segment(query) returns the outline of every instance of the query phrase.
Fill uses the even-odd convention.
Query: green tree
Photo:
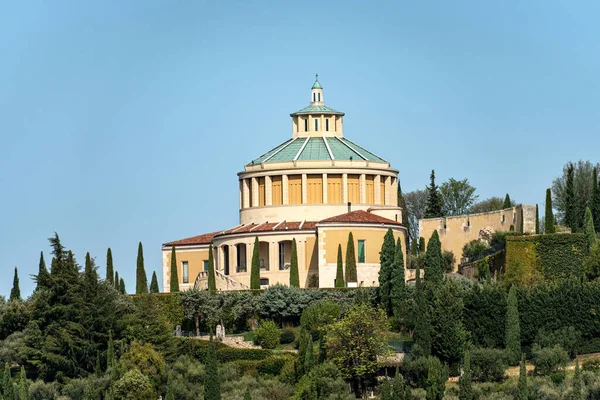
[[[348,237],[348,241],[346,253],[346,264],[345,275],[346,273],[345,279],[347,283],[357,283],[357,273],[356,258],[355,253],[353,235],[351,231]]]
[[[431,353],[432,340],[431,335],[431,321],[429,308],[424,287],[421,280],[419,267],[417,264],[415,279],[415,289],[414,293],[415,301],[413,313],[414,329],[413,337],[414,343],[414,347],[413,351],[420,356],[429,356]]]
[[[179,285],[178,272],[176,256],[176,249],[173,244],[171,251],[170,270],[170,292],[174,293],[179,291]]]
[[[148,400],[158,398],[152,386],[150,379],[136,368],[128,370],[119,380],[112,385],[112,388],[117,399],[131,400]]]
[[[343,266],[342,251],[341,244],[338,244],[337,263],[335,286],[337,288],[341,288],[345,287],[344,274]]]
[[[417,240],[411,240],[410,247],[410,254],[416,257],[418,254],[418,245]]]
[[[307,345],[304,361],[304,369],[305,373],[309,373],[312,368],[313,368],[314,364],[314,346],[313,341],[311,336],[308,336],[308,340]]]
[[[565,190],[565,204],[564,219],[563,224],[568,227],[572,229],[572,232],[576,232],[578,229],[576,204],[574,182],[574,166],[571,162],[567,166],[567,174]]]
[[[438,187],[435,183],[435,172],[436,171],[432,170],[430,178],[430,184],[427,188],[427,205],[425,211],[425,218],[435,218],[443,216],[443,200]]]
[[[114,285],[114,271],[112,253],[111,248],[107,248],[107,253],[106,260],[107,258],[106,267],[106,280],[112,285]]]
[[[535,229],[535,234],[539,234],[540,233],[539,216],[539,208],[537,204],[536,205],[536,212]]]
[[[432,235],[428,243],[424,261],[424,273],[426,284],[438,285],[443,281],[444,275],[444,261],[441,249],[441,244],[437,230],[435,230]]]
[[[4,399],[15,399],[15,390],[11,374],[11,371],[8,363],[5,364],[4,372],[2,376],[1,388]]]
[[[17,267],[15,267],[14,271],[13,286],[10,293],[10,298],[9,296],[10,301],[17,301],[21,300],[21,296],[20,291],[18,274]]]
[[[43,254],[43,251],[41,251],[40,254],[39,268],[38,273],[35,279],[37,284],[36,288],[40,288],[47,287],[49,283],[48,281],[49,279],[49,274],[47,269],[46,266]]]
[[[388,378],[386,376],[383,381],[379,386],[380,386],[380,392],[379,399],[382,400],[393,400],[392,395],[392,389]]]
[[[573,382],[572,399],[575,400],[583,400],[582,385],[583,384],[582,379],[581,373],[578,360],[576,360],[574,377],[573,378]]]
[[[459,288],[453,280],[448,280],[433,290],[431,308],[431,323],[432,353],[443,361],[452,364],[458,363],[462,357],[467,341],[467,332],[463,325],[462,316],[464,307],[462,299],[459,292]]]
[[[481,213],[500,210],[504,209],[504,200],[500,197],[495,196],[481,201],[473,205],[471,209],[471,213]]]
[[[515,286],[513,284],[509,291],[507,303],[505,338],[505,344],[509,361],[511,365],[515,365],[518,361],[519,354],[521,354],[521,338],[519,316],[517,295]]]
[[[378,279],[379,279],[379,296],[384,309],[388,315],[392,314],[391,298],[390,294],[391,290],[391,281],[392,271],[395,255],[395,242],[392,229],[390,227],[384,236],[384,237],[380,253],[380,267]]]
[[[390,290],[391,306],[392,311],[396,318],[400,318],[403,314],[405,306],[406,296],[405,270],[403,253],[401,240],[398,238],[395,248],[395,254],[392,266],[391,277],[391,288]]]
[[[291,248],[291,258],[289,287],[300,287],[299,276],[298,260],[297,251],[297,246],[295,238],[293,238]]]
[[[503,205],[503,209],[505,209],[513,207],[513,206],[512,202],[508,193],[507,193],[505,197]]]
[[[250,289],[255,290],[260,289],[260,249],[259,240],[256,236],[255,239],[253,249],[252,261],[251,268],[250,285]]]
[[[555,219],[553,214],[552,201],[551,190],[549,187],[546,191],[545,219],[545,226],[544,233],[551,234],[555,233]]]
[[[220,381],[218,371],[218,364],[216,350],[214,341],[211,333],[209,341],[209,348],[207,353],[206,362],[206,370],[205,387],[204,400],[220,400],[221,396]]]
[[[520,365],[520,372],[519,376],[518,385],[517,400],[527,400],[528,397],[527,375],[525,354],[523,353],[521,358]]]
[[[474,400],[474,395],[472,385],[472,373],[470,361],[470,352],[466,351],[463,358],[462,373],[459,379],[459,400]]]
[[[126,294],[126,288],[125,283],[123,279],[124,278],[120,278],[119,285],[119,292],[122,294]]]
[[[251,393],[250,394],[250,390],[251,389],[247,388],[244,395],[244,400],[252,400]]]
[[[115,289],[119,290],[119,283],[120,283],[118,271],[115,271],[114,285]]]
[[[438,358],[430,357],[429,360],[427,382],[426,400],[441,400],[444,398],[445,388],[446,382],[448,378],[448,372],[446,367],[442,365]]]
[[[160,292],[157,278],[156,271],[153,271],[150,287],[150,293],[158,293]]]
[[[138,250],[137,260],[136,279],[136,294],[144,293],[148,293],[147,277],[144,265],[144,260],[142,243],[139,241]]]
[[[451,177],[449,180],[443,183],[440,187],[444,215],[451,216],[468,214],[476,202],[479,196],[475,194],[476,189],[470,184],[467,178],[459,181]]]
[[[211,291],[215,291],[217,290],[216,283],[215,268],[214,263],[214,255],[213,248],[212,244],[209,245],[208,266],[208,290]]]
[[[18,388],[18,399],[21,400],[28,400],[30,399],[29,392],[29,382],[27,379],[24,367],[22,365],[21,367]]]
[[[600,277],[600,241],[596,240],[591,246],[589,251],[589,255],[585,258],[583,263],[585,272],[589,280],[594,280]]]
[[[419,234],[419,220],[424,218],[427,204],[427,196],[428,198],[427,188],[421,190],[417,190],[403,194],[403,198],[406,208],[402,210],[402,220],[403,224],[406,224],[410,241],[414,241],[418,242]]]
[[[594,226],[600,227],[600,186],[598,182],[598,167],[595,167],[593,171],[592,178],[592,190],[593,190],[591,206],[592,212],[594,219]]]
[[[109,340],[108,338],[106,357],[107,370],[111,369],[115,367],[116,367],[116,358],[114,342],[113,337],[113,331],[109,329]]]
[[[552,184],[553,204],[558,216],[558,220],[564,225],[566,221],[567,205],[570,205],[574,211],[575,217],[574,219],[576,224],[574,231],[579,232],[583,230],[583,217],[585,208],[593,203],[593,180],[589,178],[593,175],[593,169],[599,165],[587,161],[579,161],[575,163],[569,162],[564,166],[562,175],[556,178]],[[573,179],[573,188],[574,196],[569,195],[567,189],[569,179]],[[576,201],[567,201],[572,198]],[[568,177],[572,173],[572,178]]]
[[[419,237],[419,253],[421,253],[425,252],[426,244],[425,238],[423,237]]]
[[[596,240],[596,233],[592,213],[590,208],[586,206],[584,221],[584,232],[588,242],[588,246],[591,247],[594,242],[595,244]]]

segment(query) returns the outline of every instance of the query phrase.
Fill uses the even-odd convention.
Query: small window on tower
[[[326,131],[329,131],[329,119],[327,119],[325,120],[326,126]]]
[[[313,93],[313,102],[317,101],[316,100],[316,95],[317,94]]]
[[[319,92],[318,94],[318,99],[319,103],[321,101],[321,97]]]
[[[315,131],[318,131],[318,121],[319,120],[315,119]]]
[[[304,122],[304,131],[307,132],[308,130],[308,119],[305,119]]]

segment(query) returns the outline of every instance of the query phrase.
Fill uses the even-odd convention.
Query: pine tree
[[[12,301],[20,301],[21,299],[18,274],[17,267],[15,267],[14,271],[13,286],[11,290],[9,300]]]
[[[552,203],[551,190],[549,187],[546,191],[545,219],[545,227],[544,234],[551,234],[555,233],[555,219],[553,213]]]
[[[379,296],[384,309],[387,312],[388,316],[392,314],[391,297],[390,298],[391,286],[391,281],[392,271],[395,255],[395,242],[392,229],[389,227],[384,237],[380,253],[380,268],[378,277],[379,279]]]
[[[598,168],[596,167],[593,172],[593,183],[592,187],[593,189],[592,200],[592,204],[591,208],[594,219],[594,226],[600,227],[600,185],[598,182]]]
[[[574,185],[574,166],[571,162],[567,166],[567,175],[565,187],[565,206],[564,221],[564,225],[572,229],[572,232],[576,232],[578,229],[577,223],[576,206],[575,194]]]
[[[209,346],[206,359],[206,372],[205,387],[204,400],[221,400],[220,381],[218,371],[218,364],[215,345],[211,332],[209,340]]]
[[[256,290],[260,289],[260,251],[259,240],[257,236],[255,239],[253,250],[251,269],[250,284],[250,289]]]
[[[179,285],[178,272],[176,256],[176,250],[174,244],[171,249],[170,272],[170,292],[179,292]],[[209,249],[209,254],[213,253]]]
[[[150,293],[158,293],[160,292],[157,278],[156,271],[153,271],[150,288]]]
[[[594,225],[592,213],[588,206],[585,211],[584,224],[584,231],[588,244],[589,248],[596,240],[596,233]]]
[[[119,290],[119,276],[118,271],[115,271],[114,285],[115,289]]]
[[[459,400],[474,400],[474,395],[472,385],[472,373],[470,363],[470,352],[466,351],[464,354],[462,370],[462,374],[459,379]]]
[[[394,261],[392,265],[390,299],[391,297],[391,307],[394,315],[398,318],[403,314],[405,302],[406,291],[405,274],[405,269],[401,239],[399,237],[396,244]]]
[[[313,341],[309,333],[309,336],[306,351],[304,362],[304,369],[305,373],[308,373],[313,368],[314,364],[314,354]]]
[[[126,290],[125,283],[123,279],[124,278],[120,278],[119,285],[119,292],[122,294],[126,294]]]
[[[136,294],[144,293],[148,293],[147,277],[144,265],[143,247],[141,242],[139,242],[138,251],[137,261],[136,278]]]
[[[428,196],[426,208],[425,213],[425,218],[434,218],[443,217],[443,209],[442,198],[438,187],[435,183],[435,172],[436,171],[432,170],[430,178],[430,186],[427,187]]]
[[[413,336],[415,353],[416,351],[419,356],[429,356],[431,353],[431,346],[432,342],[431,335],[431,323],[428,303],[426,298],[426,294],[420,276],[420,270],[418,264],[416,269],[415,292],[414,290],[415,301],[415,307],[413,316],[415,329]]]
[[[519,376],[518,385],[517,400],[527,400],[528,397],[527,375],[525,354],[523,353],[521,358],[520,367],[520,372]]]
[[[114,285],[114,271],[112,253],[111,248],[108,248],[107,252],[106,275],[106,280],[112,285]]]
[[[421,253],[425,252],[426,246],[426,242],[424,237],[420,237],[419,240],[419,253]]]
[[[216,284],[215,268],[214,263],[214,256],[213,247],[211,243],[209,246],[208,273],[208,290],[211,291],[217,291]]]
[[[507,193],[504,200],[503,209],[513,208],[512,207],[512,202],[508,193]]]
[[[298,258],[297,253],[297,246],[295,238],[292,240],[291,251],[291,259],[289,283],[289,287],[300,287],[299,278]]]
[[[29,392],[29,382],[27,379],[24,367],[22,365],[21,367],[19,380],[18,391],[18,399],[21,400],[28,400],[30,399]]]
[[[521,339],[519,318],[517,294],[516,293],[516,288],[513,284],[509,291],[507,305],[505,340],[505,345],[507,350],[507,354],[511,365],[515,365],[518,361],[519,354],[521,354]]]
[[[341,288],[345,287],[344,274],[343,266],[342,251],[341,244],[338,244],[337,263],[335,286],[337,288]]]
[[[5,399],[14,399],[15,395],[14,386],[11,374],[10,368],[8,363],[6,363],[5,366],[1,384],[2,393]]]
[[[535,234],[539,234],[540,233],[539,218],[539,208],[537,204],[536,205],[536,212],[535,229]]]
[[[347,283],[357,283],[357,272],[356,259],[354,247],[354,242],[352,232],[350,232],[348,237],[348,241],[346,255],[346,269],[345,273],[346,273],[345,279]]]
[[[444,261],[441,249],[441,244],[437,230],[435,230],[432,235],[427,245],[424,262],[424,277],[427,284],[438,285],[443,281],[444,275]]]
[[[572,397],[570,397],[574,400],[583,400],[582,387],[582,378],[578,360],[576,360],[574,377],[573,378],[573,382]]]
[[[46,266],[43,254],[43,250],[41,253],[40,251],[40,257],[38,274],[35,279],[37,284],[36,289],[39,288],[47,287],[49,283],[49,274],[47,269]]]

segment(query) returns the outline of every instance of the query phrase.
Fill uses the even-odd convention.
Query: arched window
[[[318,131],[318,121],[319,120],[315,119],[315,131]]]

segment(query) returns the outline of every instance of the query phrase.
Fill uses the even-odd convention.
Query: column
[[[251,178],[252,192],[251,206],[254,207],[258,207],[259,205],[259,186],[257,178],[252,177],[254,178]]]
[[[270,271],[274,271],[279,270],[278,255],[278,244],[279,243],[271,241],[273,242],[269,242],[269,269]]]
[[[398,206],[398,195],[397,197],[398,189],[398,180],[397,178],[393,178],[392,180],[391,193],[390,204],[396,206]]]
[[[364,174],[360,174],[359,179],[359,202],[362,204],[366,204],[366,175]]]
[[[246,208],[250,207],[250,200],[249,196],[250,192],[249,182],[248,179],[243,179],[242,182],[242,208]]]
[[[246,271],[249,273],[251,270],[252,261],[252,257],[254,249],[254,241],[253,239],[249,239],[246,243]]]
[[[230,275],[237,273],[238,268],[237,255],[237,246],[235,245],[230,245],[229,248],[229,252],[230,264],[229,271]]]
[[[282,203],[285,205],[289,204],[288,180],[288,176],[286,175],[282,175]]]
[[[307,174],[302,174],[302,204],[307,204]]]
[[[322,175],[322,192],[323,204],[327,204],[328,203],[328,199],[327,194],[328,194],[327,185],[327,175],[328,174],[324,173]]]
[[[393,199],[392,192],[392,177],[386,177],[385,186],[386,195],[385,196],[385,204],[388,205],[392,205],[392,197]]]
[[[265,206],[272,205],[272,180],[270,176],[265,176]]]
[[[374,203],[377,204],[382,204],[380,185],[381,185],[381,175],[376,175],[374,179]]]
[[[218,261],[215,266],[215,270],[222,271],[224,274],[224,253],[223,248],[224,247],[220,246],[216,248],[217,251],[217,255],[216,260],[218,260]]]
[[[347,204],[348,202],[348,186],[347,188],[348,177],[347,173],[343,173],[345,174],[342,174],[342,200],[343,204]]]

